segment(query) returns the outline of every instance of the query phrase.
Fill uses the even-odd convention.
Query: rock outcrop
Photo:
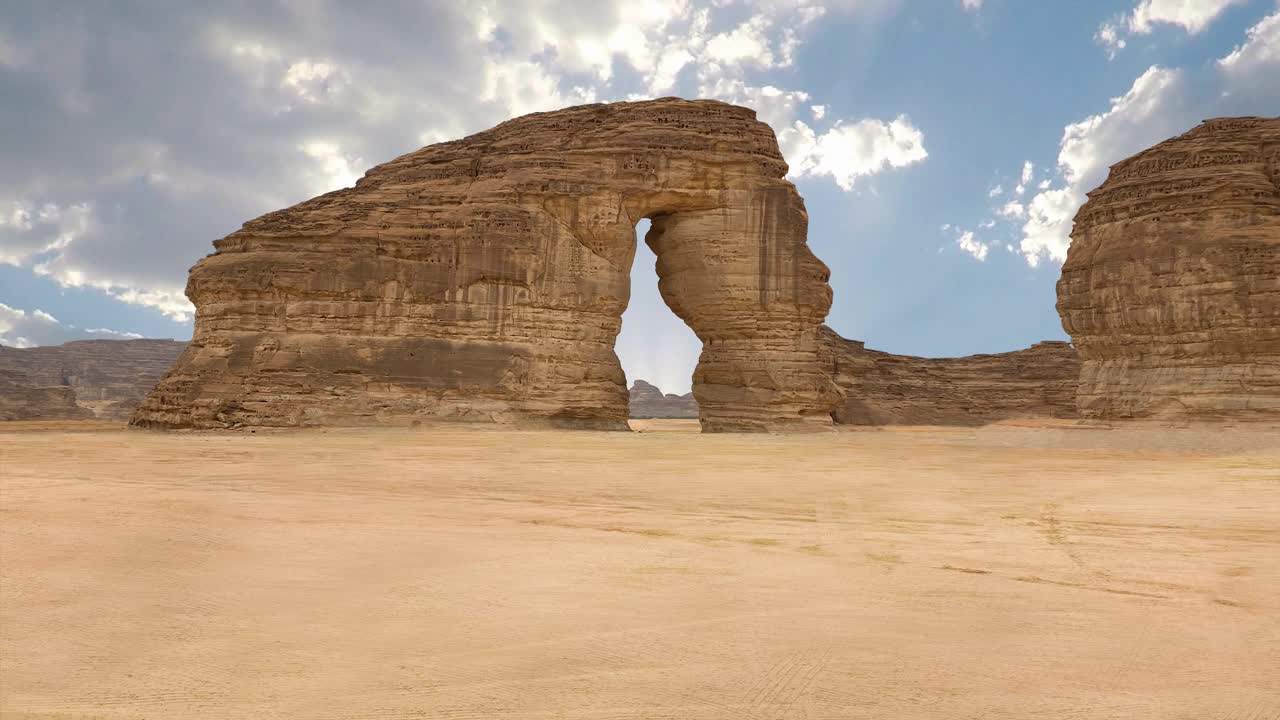
[[[897,355],[865,348],[862,342],[845,339],[824,326],[824,346],[828,349],[833,376],[846,395],[833,414],[836,423],[851,425],[980,425],[999,420],[1019,418],[1075,418],[1075,394],[1080,365],[1075,351],[1067,342],[1042,342],[1020,351],[953,358],[926,358]]]
[[[172,340],[137,339],[133,340],[89,340],[69,342],[58,346],[43,346],[23,349],[0,346],[0,420],[63,419],[88,418],[127,419],[186,348],[186,343]]]
[[[1224,118],[1212,120],[1114,165],[1108,177],[1076,214],[1071,244],[1058,286],[1057,309],[1083,361],[1077,402],[1084,418],[1223,419],[1280,419],[1280,118]]]
[[[629,417],[637,419],[662,418],[691,419],[699,417],[698,405],[692,393],[681,395],[663,393],[661,389],[643,380],[636,379],[630,390],[629,405]]]
[[[829,427],[839,392],[819,362],[818,329],[832,301],[827,269],[806,247],[807,215],[770,128],[750,110],[717,102],[668,100],[590,105],[520,117],[464,139],[426,147],[372,169],[355,185],[252,220],[215,244],[216,252],[193,267],[186,290],[198,313],[191,347],[132,418],[133,425],[160,428],[401,424],[428,418],[558,427],[626,429],[628,392],[613,346],[628,299],[637,221],[652,219],[646,242],[656,252],[661,294],[704,343],[693,383],[704,431],[814,430]]]
[[[75,392],[72,388],[64,386],[42,387],[33,387],[25,384],[26,377],[0,369],[0,421],[89,419],[95,417],[93,411],[76,404]]]

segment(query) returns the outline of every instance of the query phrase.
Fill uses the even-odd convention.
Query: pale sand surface
[[[973,429],[909,428],[802,436],[696,435],[688,422],[654,421],[641,433],[523,432],[446,429],[162,434],[62,423],[0,425],[0,717],[16,718],[595,718],[1099,718],[1269,720],[1280,717],[1280,431],[1168,429],[1105,430],[1042,422]]]

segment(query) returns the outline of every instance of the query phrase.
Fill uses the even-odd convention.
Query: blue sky
[[[0,294],[0,344],[47,344],[85,337],[190,337],[192,310],[181,294],[187,269],[220,237],[257,215],[351,183],[368,167],[427,144],[479,131],[513,115],[586,102],[663,96],[710,97],[752,106],[774,127],[810,213],[810,247],[831,267],[835,301],[828,322],[843,335],[885,350],[933,357],[1002,351],[1064,336],[1054,310],[1054,288],[1074,211],[1114,162],[1215,115],[1280,115],[1280,5],[1274,0],[1130,0],[1066,2],[1011,0],[602,0],[383,3],[367,8],[336,2],[174,5],[28,3],[0,7]],[[700,345],[657,296],[652,254],[641,243],[618,351],[630,378],[647,378],[669,391],[685,392]]]

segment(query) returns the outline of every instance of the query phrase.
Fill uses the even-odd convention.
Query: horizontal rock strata
[[[427,418],[557,427],[626,429],[628,391],[613,345],[627,301],[637,221],[652,219],[646,242],[655,251],[663,299],[704,341],[693,383],[705,431],[813,430],[827,427],[839,392],[820,366],[816,333],[832,301],[827,269],[806,247],[807,216],[771,129],[750,110],[713,101],[662,100],[576,107],[521,117],[461,140],[433,145],[373,168],[355,185],[249,221],[192,269],[186,293],[198,310],[192,346],[132,418],[135,425],[159,428],[404,424]]]
[[[1075,218],[1071,244],[1058,286],[1058,311],[1083,360],[1078,399],[1082,417],[1101,419],[1280,420],[1280,118],[1225,118],[1212,120],[1114,165],[1106,181],[1092,193]]]
[[[699,417],[698,403],[691,392],[681,395],[663,393],[661,389],[643,380],[636,380],[630,389],[629,406],[629,417],[637,419],[657,418],[694,419]]]
[[[0,347],[0,420],[67,419],[84,418],[127,419],[186,348],[186,343],[172,340],[136,339],[132,340],[90,340],[69,342],[62,345],[27,348]]]
[[[846,395],[832,416],[838,424],[857,425],[917,424],[922,425],[980,425],[999,420],[1019,418],[1075,418],[1075,391],[1080,366],[1075,350],[1066,342],[1042,342],[1022,351],[937,359],[896,355],[866,348],[862,342],[847,340],[824,327],[824,344],[829,350],[833,376]]]

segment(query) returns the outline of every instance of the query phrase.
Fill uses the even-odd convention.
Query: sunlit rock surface
[[[953,358],[926,358],[898,355],[865,348],[863,342],[844,339],[824,326],[824,345],[829,348],[832,373],[846,397],[833,413],[838,424],[859,425],[917,424],[922,425],[978,425],[1014,418],[1075,418],[1075,394],[1080,365],[1075,350],[1066,342],[1046,341],[1020,351]]]
[[[840,393],[819,360],[818,329],[832,302],[827,269],[806,247],[807,215],[770,128],[750,110],[715,101],[662,100],[584,106],[520,117],[461,140],[429,146],[372,169],[354,186],[249,221],[192,269],[186,292],[198,311],[191,347],[132,418],[135,425],[163,428],[400,424],[437,419],[576,428],[626,429],[628,390],[613,345],[628,298],[637,221],[652,219],[646,241],[656,254],[662,297],[705,344],[692,382],[704,431],[794,431],[827,429]]]
[[[1280,118],[1223,118],[1212,120],[1114,165],[1107,180],[1091,194],[1076,216],[1070,249],[1059,281],[1057,309],[1083,360],[1078,399],[1081,416],[1099,419],[1122,418],[1280,420]]]

